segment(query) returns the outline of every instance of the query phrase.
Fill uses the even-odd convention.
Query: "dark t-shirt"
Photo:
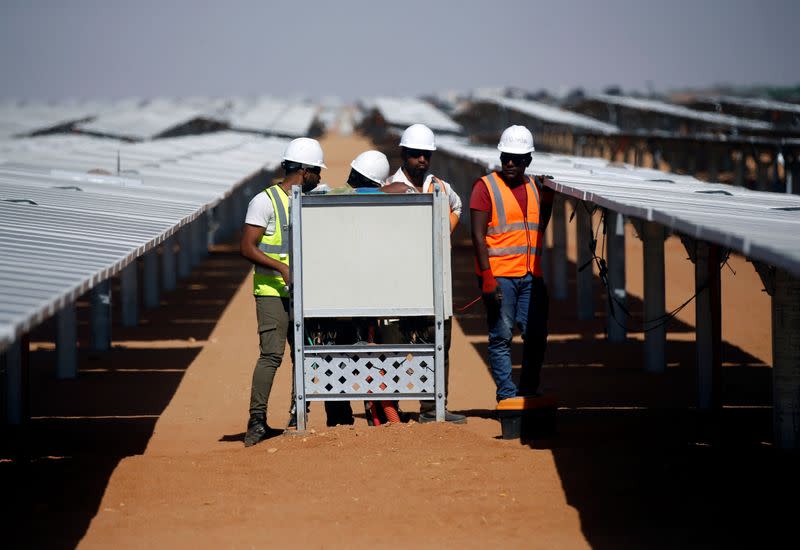
[[[491,221],[492,204],[489,192],[481,177],[473,185],[470,201],[470,208],[472,209],[489,213],[489,221]],[[521,184],[510,188],[520,207],[523,213],[527,211],[527,201],[526,184]],[[539,190],[541,204],[552,204],[554,193],[551,188],[541,187]],[[496,173],[497,177],[502,181],[504,181],[500,173]]]

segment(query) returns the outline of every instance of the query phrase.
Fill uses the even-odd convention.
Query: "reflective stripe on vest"
[[[280,190],[278,185],[274,185],[265,190],[272,203],[276,218],[275,231],[272,235],[263,235],[258,247],[267,257],[289,266],[289,240],[283,238],[284,232],[288,230],[288,196]],[[269,296],[288,297],[288,290],[285,282],[279,271],[259,265],[255,265],[253,280],[254,286],[254,295],[261,296]]]
[[[488,249],[488,254],[490,257],[495,256],[503,256],[515,254],[525,254],[529,252],[532,256],[538,253],[537,249],[534,247],[520,246],[518,247],[512,247],[494,248]]]
[[[489,192],[492,203],[492,217],[487,228],[486,241],[490,265],[493,275],[503,277],[520,277],[529,272],[541,277],[541,251],[543,243],[543,236],[538,223],[540,210],[539,191],[533,179],[526,176],[527,211],[523,212],[512,191],[495,171],[482,178]]]

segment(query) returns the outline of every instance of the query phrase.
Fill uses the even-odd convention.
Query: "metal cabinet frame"
[[[445,411],[444,346],[445,289],[444,266],[445,229],[442,222],[445,205],[442,191],[437,184],[431,194],[302,195],[299,187],[293,188],[290,207],[290,236],[292,244],[290,261],[294,286],[292,294],[292,329],[294,333],[294,381],[298,431],[305,431],[307,424],[307,405],[314,401],[369,400],[435,400],[436,421],[444,421]],[[303,240],[303,213],[315,208],[333,208],[348,206],[368,208],[410,205],[424,205],[430,208],[433,228],[429,248],[420,242],[409,254],[431,254],[433,286],[432,308],[364,308],[364,307],[304,310],[303,289],[304,264],[315,260],[304,255]],[[363,317],[396,318],[405,316],[432,316],[435,324],[435,342],[430,344],[374,345],[312,345],[305,341],[305,319],[316,317]],[[401,227],[381,227],[380,231],[402,231]]]

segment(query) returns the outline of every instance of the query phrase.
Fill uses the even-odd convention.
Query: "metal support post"
[[[77,375],[78,366],[77,347],[77,321],[75,303],[69,303],[56,313],[56,377],[59,379],[74,379]]]
[[[138,284],[137,280],[138,274],[137,262],[134,260],[125,267],[120,273],[122,325],[126,327],[138,326]]]
[[[771,191],[771,185],[769,179],[769,163],[761,162],[760,154],[756,156],[757,172],[757,176],[756,189],[760,191]]]
[[[787,168],[786,175],[786,193],[800,194],[800,159],[794,158]]]
[[[719,157],[718,152],[716,148],[712,146],[708,150],[708,182],[717,182],[719,179]]]
[[[718,409],[721,405],[721,285],[719,265],[720,261],[720,251],[718,246],[699,240],[695,245],[696,312],[696,342],[698,394],[698,409],[703,410]]]
[[[304,320],[302,284],[293,288],[291,298],[293,315],[291,321],[294,332],[294,348],[293,352],[295,356],[294,369],[293,398],[295,405],[298,432],[305,432],[307,419],[304,385]],[[299,187],[292,187],[290,233],[289,239],[292,244],[292,252],[290,259],[293,281],[302,281],[302,232],[295,233],[294,228],[301,227],[301,205],[302,197]]]
[[[152,249],[143,256],[143,298],[144,308],[151,309],[158,307],[160,303],[160,290],[158,276],[158,254],[156,249]]]
[[[218,228],[217,213],[216,209],[209,209],[206,214],[207,218],[207,242],[209,247],[215,245],[219,242],[217,234]]]
[[[234,213],[231,225],[232,227],[232,231],[235,232],[238,227],[244,220],[246,216],[247,203],[243,194],[243,188],[237,188],[233,193],[231,199],[233,202],[233,209]]]
[[[435,414],[437,422],[445,422],[446,384],[445,375],[444,326],[444,304],[443,299],[442,260],[444,252],[442,248],[442,225],[441,221],[443,217],[442,205],[443,197],[438,184],[434,188],[434,199],[432,211],[433,219],[432,223],[433,229],[433,281],[435,324],[435,357],[434,361],[435,371]]]
[[[18,339],[9,346],[3,354],[3,360],[5,368],[6,411],[6,419],[8,424],[13,425],[18,425],[22,423],[23,417],[23,379],[22,356],[23,352],[20,340]]]
[[[652,168],[659,170],[661,169],[661,165],[663,161],[664,156],[662,151],[657,145],[652,152]]]
[[[696,154],[693,150],[687,152],[686,161],[687,173],[692,175],[696,174],[697,170],[697,159]]]
[[[201,237],[203,258],[207,257],[210,253],[210,247],[213,243],[210,239],[212,220],[213,222],[212,211],[208,208],[201,216],[202,235]]]
[[[733,184],[738,187],[743,187],[745,182],[744,181],[744,177],[746,161],[746,155],[744,150],[738,150],[736,156],[734,160],[734,179]]]
[[[546,230],[542,235],[540,257],[543,282],[549,287],[552,279],[551,275],[552,271],[551,260],[551,249],[547,247],[548,235]]]
[[[565,208],[565,200],[563,194],[557,193],[554,199],[551,219],[550,224],[552,228],[553,241],[552,252],[552,269],[553,297],[557,300],[566,300],[568,296],[567,256],[566,252],[567,234]]]
[[[176,257],[175,248],[175,236],[173,235],[164,241],[161,248],[162,270],[162,284],[164,291],[168,292],[177,289],[177,283]]]
[[[781,166],[783,166],[784,174],[787,173],[784,159],[780,151],[781,150],[775,150],[773,156],[772,169],[773,167],[773,174],[771,190],[775,192],[785,192],[785,185],[781,182],[780,174]]]
[[[665,353],[666,341],[666,327],[664,322],[665,310],[665,282],[664,241],[666,236],[664,228],[655,222],[644,221],[642,225],[644,250],[644,298],[645,338],[645,370],[649,372],[660,373],[665,371],[666,367]]]
[[[591,215],[587,211],[585,203],[578,201],[576,205],[577,213],[576,217],[577,253],[576,273],[577,313],[578,319],[583,320],[592,319],[594,315],[593,302],[593,270],[592,251],[589,243],[593,239],[591,220]]]
[[[191,263],[192,257],[191,244],[192,238],[190,226],[184,226],[178,232],[177,237],[179,249],[178,248],[177,269],[178,278],[185,279],[191,272]]]
[[[608,339],[612,342],[622,342],[626,340],[626,329],[628,318],[623,308],[627,309],[625,271],[626,267],[625,248],[625,219],[623,215],[612,211],[607,211],[607,234],[608,290],[612,297],[614,302],[611,306],[614,310],[608,312],[607,325]]]
[[[97,351],[106,351],[110,349],[111,345],[111,289],[109,279],[101,282],[91,289],[90,294],[91,313],[90,332],[90,349]]]
[[[190,262],[192,267],[196,266],[201,262],[205,255],[205,251],[207,247],[207,243],[203,236],[204,236],[202,220],[202,216],[193,221],[189,226]]]
[[[583,152],[585,140],[585,137],[581,136],[573,140],[573,156],[583,156]]]
[[[800,279],[780,269],[776,269],[774,292],[772,303],[773,375],[773,416],[775,445],[782,449],[800,449]]]
[[[233,213],[232,204],[230,199],[225,199],[219,203],[218,209],[219,209],[221,217],[220,218],[221,227],[223,228],[222,233],[222,237],[227,240],[233,233],[236,229],[237,221]]]
[[[667,163],[669,166],[667,170],[676,174],[678,170],[678,156],[677,152],[672,148],[667,154]]]

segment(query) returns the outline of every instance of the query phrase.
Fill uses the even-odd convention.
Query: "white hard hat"
[[[400,146],[412,149],[416,149],[434,151],[436,150],[434,135],[432,131],[428,127],[423,124],[413,124],[404,131],[401,138]]]
[[[499,143],[497,147],[499,151],[512,154],[526,154],[534,151],[533,135],[526,127],[518,125],[514,125],[507,128],[502,134]]]
[[[383,184],[388,177],[390,168],[388,159],[384,154],[376,150],[369,150],[358,155],[352,162],[351,167],[365,177],[381,185]]]
[[[306,165],[327,168],[324,162],[324,157],[322,149],[318,141],[310,138],[302,137],[291,140],[284,153],[283,160],[290,161]]]

